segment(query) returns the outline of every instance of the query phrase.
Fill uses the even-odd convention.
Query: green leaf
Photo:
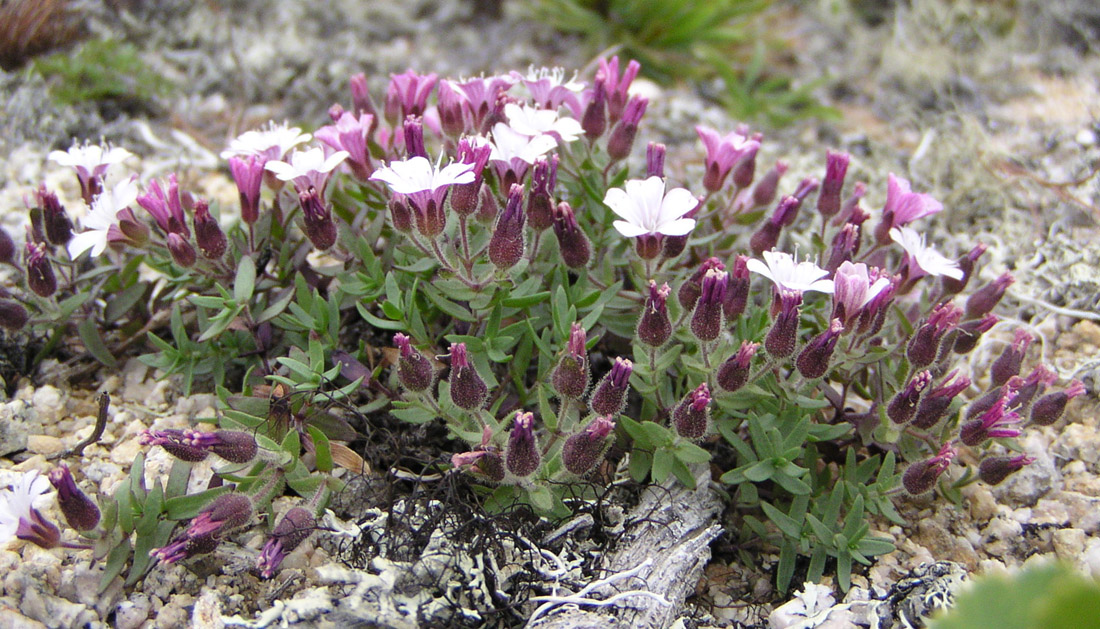
[[[536,484],[526,490],[528,498],[535,509],[541,512],[547,512],[552,510],[554,506],[554,502],[553,495],[548,487],[540,484]]]
[[[741,469],[742,474],[750,481],[758,483],[770,480],[776,472],[776,470],[771,460],[764,460],[748,466],[748,467]]]
[[[106,366],[111,369],[118,369],[118,364],[116,358],[108,349],[102,340],[96,320],[93,318],[85,318],[78,326],[78,333],[88,352],[97,360]]]
[[[111,584],[115,578],[119,576],[124,568],[131,554],[131,545],[128,537],[120,541],[109,553],[107,557],[99,584],[99,589],[100,593],[105,592]]]
[[[167,499],[164,504],[164,511],[168,519],[175,521],[193,518],[208,504],[216,497],[233,489],[229,486],[223,486],[192,494],[180,496]]]
[[[785,536],[794,540],[800,539],[802,526],[801,524],[766,501],[761,501],[760,505],[765,514],[780,530]]]
[[[788,540],[781,544],[779,562],[777,570],[776,583],[778,589],[782,592],[787,592],[794,572],[796,555],[794,542]]]
[[[641,425],[648,437],[649,443],[655,446],[664,446],[673,444],[673,433],[667,428],[651,421],[644,421]]]
[[[131,285],[113,297],[107,304],[104,311],[104,320],[107,322],[115,322],[130,311],[144,295],[149,285],[141,281]]]
[[[256,276],[256,271],[255,264],[250,256],[242,256],[239,260],[233,288],[233,293],[234,301],[240,304],[247,304],[250,300],[254,292]]]
[[[629,472],[632,479],[636,482],[643,482],[649,473],[653,463],[653,457],[649,452],[635,448],[630,454],[629,465]]]
[[[655,483],[663,483],[671,473],[675,459],[671,452],[663,448],[654,451],[652,469],[652,476]]]
[[[676,457],[685,463],[692,464],[707,463],[711,458],[710,453],[696,444],[686,442],[682,442],[676,445],[675,451]]]
[[[190,477],[192,464],[178,459],[173,462],[165,488],[165,496],[168,498],[185,495]]]
[[[316,463],[318,471],[327,473],[332,471],[334,465],[332,457],[331,449],[328,438],[321,430],[313,426],[307,426],[307,429],[314,442]]]

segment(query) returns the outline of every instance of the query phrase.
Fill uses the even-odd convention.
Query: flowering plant
[[[264,577],[309,533],[344,469],[461,474],[476,484],[489,510],[522,503],[547,516],[565,516],[614,482],[674,479],[693,487],[711,465],[740,516],[740,536],[764,538],[780,550],[779,584],[787,587],[798,555],[808,556],[810,580],[819,578],[831,557],[846,588],[851,565],[893,548],[868,532],[870,514],[901,521],[890,497],[902,488],[919,495],[939,485],[948,496],[974,477],[998,483],[1030,459],[991,453],[1015,444],[1024,422],[1052,424],[1082,386],[1047,393],[1055,378],[1041,364],[1022,377],[1029,342],[1021,337],[995,367],[994,387],[971,400],[962,393],[982,377],[957,363],[997,321],[991,313],[1012,280],[1002,277],[963,297],[983,247],[949,260],[909,225],[943,207],[896,175],[888,177],[887,205],[866,237],[862,182],[844,193],[850,156],[828,152],[823,176],[785,185],[785,162],[756,172],[763,135],[742,127],[726,134],[700,127],[705,175],[699,182],[667,169],[663,145],[635,145],[648,101],[629,90],[638,68],[610,60],[587,86],[554,71],[453,82],[411,72],[392,77],[380,121],[363,76],[352,77],[351,112],[336,104],[317,141],[289,126],[245,133],[225,153],[241,207],[220,207],[199,197],[176,174],[137,193],[131,178],[107,190],[100,165],[79,164],[98,193],[76,231],[54,195],[39,191],[26,253],[28,291],[21,303],[0,301],[5,327],[56,325],[73,317],[85,350],[104,363],[147,338],[144,363],[219,393],[220,431],[149,432],[144,441],[192,464],[212,453],[227,463],[216,471],[226,484],[189,497],[132,483],[107,506],[101,539],[130,540],[144,552],[130,573],[140,576],[150,555],[169,563],[210,551],[287,490],[302,496],[302,506],[283,514],[257,564]],[[442,427],[450,444],[431,460],[412,463],[370,446],[361,433],[391,421]],[[967,447],[981,463],[961,472],[956,454]],[[428,115],[437,84],[437,119]],[[240,222],[216,219],[240,210]],[[153,269],[151,284],[137,270]]]

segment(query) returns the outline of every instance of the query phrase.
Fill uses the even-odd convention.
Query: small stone
[[[29,618],[12,608],[6,606],[0,606],[0,628],[5,629],[47,629],[46,625],[35,620]]]
[[[60,420],[63,416],[65,412],[65,401],[60,390],[51,385],[45,385],[36,389],[32,397],[32,403],[35,409],[44,422],[51,423]]]
[[[1084,147],[1092,146],[1096,144],[1097,138],[1096,133],[1090,129],[1081,129],[1075,136],[1075,141],[1080,145]]]
[[[112,448],[110,452],[110,460],[116,464],[124,466],[133,463],[139,453],[143,451],[143,447],[138,438],[131,438]]]
[[[199,597],[195,602],[191,618],[191,626],[197,629],[222,629],[226,626],[222,620],[221,605],[218,592],[210,588],[204,587]]]
[[[47,457],[58,454],[65,450],[65,446],[61,439],[52,436],[42,435],[31,435],[27,437],[26,449],[34,453],[42,455]]]
[[[117,629],[139,629],[149,618],[151,610],[151,604],[148,598],[141,594],[137,594],[130,600],[121,602],[116,608],[115,621]]]
[[[1067,528],[1054,531],[1053,538],[1053,545],[1055,553],[1062,560],[1074,562],[1080,558],[1085,548],[1086,535],[1083,530],[1074,528]]]

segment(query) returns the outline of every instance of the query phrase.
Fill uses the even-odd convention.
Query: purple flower
[[[841,194],[850,159],[849,155],[845,153],[835,153],[827,150],[826,161],[826,174],[822,184],[817,206],[820,213],[825,217],[835,216],[841,209]]]
[[[586,335],[583,326],[578,323],[574,322],[571,327],[570,333],[565,352],[560,359],[551,376],[551,384],[557,394],[565,399],[579,400],[584,394],[588,387],[590,376],[589,364],[587,356]]]
[[[526,216],[523,210],[523,187],[518,184],[513,184],[509,190],[507,202],[504,210],[499,216],[489,241],[488,250],[490,261],[499,269],[508,269],[516,265],[523,258]]]
[[[902,479],[903,486],[907,492],[913,495],[918,495],[928,492],[934,487],[937,480],[949,466],[957,453],[954,447],[949,442],[943,444],[938,454],[928,459],[911,464],[904,473]]]
[[[703,276],[700,296],[696,303],[695,309],[690,324],[690,328],[694,336],[701,341],[706,342],[713,341],[718,338],[722,328],[723,305],[728,283],[728,273],[723,270],[712,269]]]
[[[748,127],[741,126],[736,130],[723,136],[715,130],[704,126],[696,126],[695,129],[706,150],[705,164],[706,170],[703,182],[704,187],[711,192],[717,192],[721,189],[728,175],[739,161],[744,157],[759,148],[759,142],[751,139],[748,135]]]
[[[706,434],[709,424],[709,407],[711,398],[707,384],[704,382],[682,399],[673,412],[672,422],[677,434],[685,439],[694,440],[700,439]]]
[[[507,448],[505,454],[505,462],[508,472],[517,477],[524,478],[533,474],[538,468],[541,461],[541,456],[533,430],[533,413],[517,411],[513,427],[510,433]]]
[[[622,410],[626,403],[626,395],[629,389],[629,379],[633,369],[632,361],[617,356],[611,369],[597,385],[593,392],[589,402],[592,412],[598,415],[616,417]]]
[[[230,170],[238,189],[241,208],[241,219],[246,223],[251,225],[258,220],[259,203],[264,174],[264,160],[255,156],[242,157],[234,156],[229,158]]]
[[[608,99],[609,124],[614,125],[624,114],[624,110],[629,99],[629,89],[640,70],[640,64],[635,60],[629,60],[620,76],[619,69],[619,58],[615,55],[609,60],[602,58],[598,59],[597,82],[601,82]]]
[[[1015,456],[993,456],[984,458],[979,465],[979,476],[982,481],[990,485],[996,485],[1004,481],[1009,475],[1025,466],[1034,462],[1035,458],[1025,455]]]
[[[861,312],[876,296],[890,286],[890,281],[886,277],[878,276],[872,282],[871,274],[866,264],[846,261],[841,263],[834,274],[833,317],[838,318],[848,327],[857,321]]]
[[[1061,417],[1069,401],[1074,398],[1084,394],[1086,389],[1083,383],[1074,379],[1065,390],[1050,393],[1038,399],[1032,408],[1031,415],[1031,422],[1037,425],[1044,426],[1051,425]]]
[[[258,451],[258,446],[254,436],[247,432],[220,430],[209,432],[169,429],[167,430],[147,430],[143,432],[140,440],[142,445],[161,446],[170,454],[184,461],[197,462],[205,459],[210,452],[232,463],[246,463],[254,459]]]
[[[902,390],[897,392],[887,405],[887,415],[895,425],[906,424],[912,420],[916,411],[922,393],[932,382],[932,373],[926,370],[917,373],[906,385]]]
[[[83,492],[78,488],[67,465],[62,464],[49,472],[48,479],[57,491],[59,507],[63,514],[67,523],[73,528],[79,531],[89,531],[95,528],[100,519],[100,511],[96,504]]]
[[[391,126],[395,126],[409,115],[423,116],[427,108],[427,101],[438,80],[438,75],[434,74],[421,75],[409,70],[399,75],[390,74],[391,78],[384,100],[384,114],[387,121]]]
[[[883,211],[884,218],[891,214],[893,218],[891,226],[895,227],[907,225],[916,220],[942,211],[943,205],[928,194],[911,192],[911,186],[909,181],[890,173],[888,179],[887,199]]]
[[[166,563],[171,563],[197,555],[212,552],[222,538],[230,532],[247,524],[251,519],[254,511],[251,499],[241,493],[225,493],[216,498],[193,518],[186,530],[177,536],[166,546],[152,551],[151,555]]]
[[[338,231],[330,211],[317,189],[311,187],[306,191],[300,192],[299,197],[300,205],[303,211],[303,230],[315,248],[320,251],[328,250],[336,243]]]
[[[562,463],[569,472],[578,476],[584,476],[594,469],[603,457],[608,445],[608,437],[615,427],[615,423],[612,417],[597,417],[586,427],[568,438],[562,448]]]
[[[747,382],[750,372],[752,358],[761,345],[747,341],[743,341],[738,351],[721,365],[716,376],[717,383],[722,389],[732,392],[738,390]]]
[[[330,147],[335,151],[342,151],[348,154],[346,161],[355,177],[361,181],[367,180],[372,172],[370,155],[368,145],[368,139],[375,119],[369,114],[361,114],[357,116],[344,111],[335,122],[335,124],[322,127],[314,134],[317,139]]]
[[[451,371],[449,379],[451,400],[459,407],[468,410],[477,410],[483,406],[488,395],[488,387],[469,360],[465,343],[458,343],[451,346]]]
[[[461,102],[464,109],[467,127],[475,132],[486,132],[485,122],[496,103],[499,96],[511,88],[515,80],[509,75],[496,76],[467,79],[460,82],[451,82],[451,87],[460,90],[464,97]]]
[[[1014,283],[1015,279],[1011,274],[1006,272],[994,280],[975,291],[968,299],[966,305],[966,319],[973,319],[978,318],[992,311],[1003,297],[1008,287]]]
[[[190,237],[190,232],[186,225],[185,216],[180,197],[177,176],[173,173],[168,176],[168,188],[166,193],[157,180],[150,181],[147,194],[137,196],[136,200],[139,205],[151,214],[164,234],[177,234],[186,239]]]
[[[611,162],[616,162],[626,158],[631,152],[640,122],[648,104],[648,99],[634,95],[626,104],[622,117],[612,130],[607,143],[607,152]]]
[[[1012,438],[1021,435],[1020,429],[1009,427],[1019,423],[1021,419],[1017,413],[1005,410],[1006,400],[1002,398],[979,417],[963,424],[960,429],[959,438],[963,444],[973,447],[980,445],[990,438]]]
[[[267,579],[271,577],[281,564],[285,557],[309,537],[316,528],[316,519],[310,511],[302,507],[293,507],[284,514],[280,522],[275,527],[269,539],[265,542],[257,562],[257,567],[260,571],[262,578]]]
[[[947,333],[956,326],[962,315],[962,310],[950,302],[943,302],[933,309],[926,322],[919,326],[908,343],[906,355],[911,365],[915,368],[923,368],[933,363],[938,355],[941,341]]]
[[[667,299],[671,290],[666,282],[659,288],[654,280],[649,280],[649,293],[637,328],[637,337],[643,344],[656,348],[662,346],[670,337],[672,333],[672,326],[667,308]]]
[[[548,158],[544,157],[540,158],[535,162],[532,175],[531,189],[527,200],[527,214],[529,223],[536,232],[542,231],[549,227],[553,224],[555,203],[553,195],[557,177],[559,158],[556,154]]]
[[[48,500],[46,496],[51,484],[34,469],[20,475],[15,484],[0,490],[0,544],[5,543],[16,537],[24,541],[28,541],[46,549],[56,548],[60,543],[60,532],[57,527],[43,516],[38,509],[45,507]]]
[[[1017,329],[1014,334],[1014,339],[1010,347],[997,357],[990,368],[991,382],[992,386],[1001,386],[1014,376],[1018,376],[1028,348],[1034,339],[1029,333],[1021,329]]]
[[[960,376],[956,379],[958,371],[954,370],[947,375],[940,384],[923,395],[916,410],[911,425],[916,428],[927,430],[936,425],[943,417],[954,399],[964,390],[970,386],[971,380],[965,376]]]
[[[413,347],[409,337],[400,333],[396,333],[393,340],[399,351],[398,368],[398,376],[401,383],[408,390],[418,392],[427,390],[434,381],[434,370],[430,362]]]

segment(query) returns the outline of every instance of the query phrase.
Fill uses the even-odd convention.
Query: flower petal
[[[660,224],[658,228],[659,233],[670,236],[682,236],[691,232],[695,227],[696,223],[695,219],[685,218],[680,218],[667,223]]]
[[[623,236],[630,237],[636,237],[651,233],[647,228],[625,221],[617,220],[612,223],[616,230],[620,232]]]

